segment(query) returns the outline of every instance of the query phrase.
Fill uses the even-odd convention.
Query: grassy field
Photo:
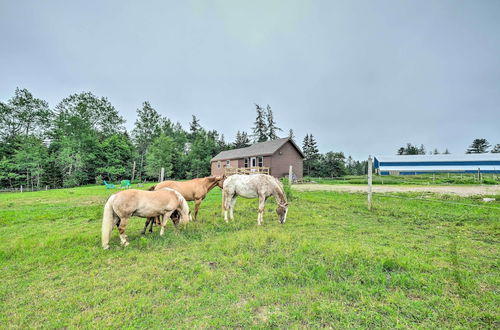
[[[499,234],[500,202],[490,203],[488,208],[374,196],[373,212],[366,211],[365,195],[328,192],[294,192],[287,223],[283,226],[278,223],[272,200],[268,201],[263,227],[256,226],[257,201],[238,199],[234,222],[226,224],[220,216],[221,191],[216,187],[209,195],[200,210],[202,221],[190,224],[176,233],[170,224],[165,236],[160,238],[156,226],[154,234],[141,237],[142,219],[133,218],[127,230],[130,246],[122,248],[114,229],[110,250],[104,252],[100,245],[100,229],[103,204],[110,193],[102,187],[83,187],[42,192],[0,194],[0,328],[123,327],[297,327],[430,327],[496,328],[500,327],[499,268]],[[478,200],[435,196],[445,201],[483,205]]]

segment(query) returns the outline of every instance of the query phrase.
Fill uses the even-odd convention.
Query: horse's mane
[[[274,177],[272,177],[277,185],[278,186],[276,190],[279,198],[280,199],[280,203],[287,203],[286,195],[284,193],[284,188],[282,182],[278,179]]]

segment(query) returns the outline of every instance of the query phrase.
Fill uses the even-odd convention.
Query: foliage
[[[276,126],[276,124],[272,110],[269,104],[268,104],[266,108],[266,112],[267,130],[267,139],[270,140],[274,140],[279,138],[277,134],[278,131],[282,131],[282,129]]]
[[[144,101],[141,109],[137,109],[137,118],[134,125],[134,129],[132,131],[132,135],[138,154],[138,165],[137,178],[142,179],[144,168],[145,156],[148,148],[154,139],[159,136],[163,129],[168,129],[170,122],[166,123],[159,113],[154,109],[148,101]]]
[[[5,139],[12,138],[21,134],[25,136],[32,135],[43,135],[47,129],[52,116],[52,112],[49,108],[47,101],[36,98],[26,89],[22,89],[16,88],[14,96],[6,103],[0,102],[0,137]]]
[[[156,179],[159,175],[161,168],[164,168],[164,172],[165,178],[171,177],[173,168],[173,154],[175,151],[174,142],[172,138],[161,134],[153,142],[148,150],[146,157],[146,174],[150,177]]]
[[[467,154],[480,153],[486,153],[488,149],[490,146],[489,142],[485,139],[475,139],[466,151]]]
[[[425,155],[426,153],[424,145],[422,143],[419,148],[415,145],[410,144],[412,143],[407,143],[406,147],[403,147],[399,148],[397,154],[400,155]]]
[[[306,135],[303,141],[303,146],[302,150],[305,156],[304,161],[304,166],[307,170],[307,175],[315,174],[314,173],[317,167],[317,161],[320,156],[319,153],[316,142],[312,134],[306,134]]]
[[[110,136],[101,142],[99,156],[97,160],[101,167],[98,168],[98,172],[104,177],[111,181],[114,181],[120,179],[130,179],[131,175],[130,174],[135,151],[131,140],[126,133],[119,133]]]
[[[490,152],[493,153],[500,153],[500,144],[496,144],[492,149]]]
[[[268,140],[268,129],[266,121],[266,118],[264,110],[260,105],[256,104],[255,103],[256,109],[256,113],[257,113],[255,122],[254,123],[254,127],[252,128],[253,134],[254,142],[264,142]]]
[[[236,136],[234,144],[233,142],[233,147],[237,149],[238,148],[242,148],[250,146],[250,140],[246,132],[244,131],[240,132],[238,129]]]
[[[285,177],[284,177],[280,180],[283,186],[283,189],[285,193],[286,197],[288,201],[289,202],[293,200],[293,192],[289,179]]]

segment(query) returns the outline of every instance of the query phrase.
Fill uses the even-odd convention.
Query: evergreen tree
[[[234,145],[234,148],[242,148],[250,146],[250,140],[247,133],[244,131],[240,132],[239,130],[236,135],[235,141],[233,145]]]
[[[433,152],[434,156],[435,155],[439,154],[439,152],[436,147]]]
[[[189,125],[190,129],[190,132],[192,136],[193,136],[199,132],[202,129],[200,124],[200,120],[194,115],[192,115],[192,120]]]
[[[493,153],[500,153],[500,144],[496,144],[492,149],[490,152]]]
[[[256,104],[255,103],[256,108],[256,112],[257,114],[256,119],[254,123],[255,126],[252,128],[253,132],[254,143],[255,142],[263,142],[267,141],[268,137],[268,131],[266,123],[266,117],[263,109],[260,105]]]
[[[467,154],[478,153],[486,153],[488,148],[490,147],[490,146],[489,142],[485,139],[475,139],[469,147],[466,152]]]
[[[154,139],[159,136],[164,128],[164,121],[161,116],[151,105],[148,101],[144,101],[141,109],[137,109],[137,118],[134,125],[134,129],[132,131],[132,135],[138,152],[139,160],[137,177],[141,180],[144,172],[144,165],[146,153],[148,148]]]
[[[424,145],[422,143],[420,147],[415,146],[417,145],[412,145],[411,143],[407,143],[406,147],[402,147],[398,149],[397,154],[400,155],[424,155],[426,154]]]
[[[319,156],[319,153],[316,142],[312,134],[306,134],[306,135],[303,141],[303,152],[305,157],[304,160],[304,164],[307,169],[308,176],[309,174],[310,176],[313,171],[316,164],[316,162]]]
[[[276,121],[275,123],[274,118],[272,110],[270,106],[271,105],[267,105],[266,111],[267,129],[267,136],[268,140],[273,140],[278,139],[277,131],[282,131],[282,129],[276,126]]]
[[[443,153],[444,154],[450,154],[449,149],[448,151],[447,147]]]
[[[418,150],[418,154],[421,155],[425,155],[426,153],[426,152],[425,148],[423,144],[421,144]]]
[[[289,135],[288,135],[290,139],[295,140],[295,138],[294,134],[293,129],[289,129]]]

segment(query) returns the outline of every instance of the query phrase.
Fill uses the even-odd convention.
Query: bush
[[[280,179],[283,186],[283,189],[287,198],[288,202],[289,201],[293,199],[293,191],[292,193],[291,185],[288,179],[288,178],[283,177],[285,178]]]

